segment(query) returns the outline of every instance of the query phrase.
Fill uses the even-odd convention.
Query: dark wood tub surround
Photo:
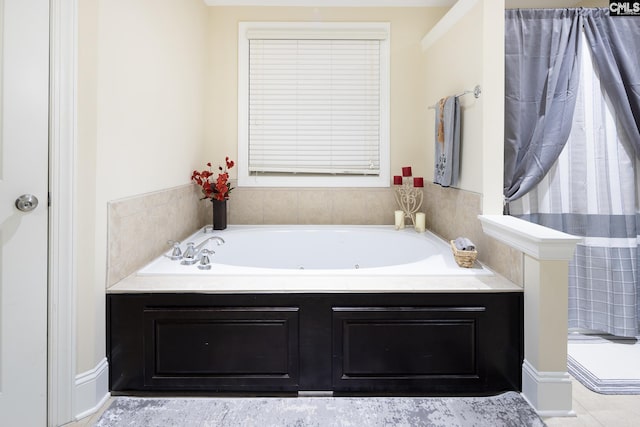
[[[483,395],[521,389],[521,369],[523,358],[523,295],[520,291],[490,293],[294,293],[237,294],[161,293],[153,294],[117,293],[107,294],[108,352],[111,391],[118,394],[181,392],[192,393],[293,393],[301,391],[331,391],[337,394]]]

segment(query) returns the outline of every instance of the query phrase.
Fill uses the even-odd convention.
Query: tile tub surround
[[[450,187],[445,188],[435,184],[425,183],[425,196],[422,210],[426,212],[426,228],[446,240],[451,240],[461,236],[467,237],[474,242],[478,251],[478,259],[493,270],[519,286],[523,286],[523,253],[486,235],[483,231],[478,215],[482,215],[482,195],[477,193]]]
[[[188,236],[211,220],[211,208],[206,201],[199,201],[201,194],[196,185],[186,185],[119,200],[108,203],[108,242],[107,265],[107,288],[136,271],[168,249],[167,240],[180,240]]]
[[[195,185],[186,185],[110,202],[108,206],[108,253],[107,288],[138,270],[168,249],[167,241],[184,239],[200,227],[211,222],[211,207],[208,201],[200,199],[201,194]],[[228,205],[228,224],[283,224],[390,225],[394,223],[394,212],[397,208],[393,188],[254,188],[242,187],[233,189]],[[425,183],[425,195],[422,209],[426,214],[426,227],[447,241],[462,235],[468,237],[477,245],[480,261],[515,284],[522,286],[522,253],[485,235],[477,216],[482,213],[482,195],[472,192]]]
[[[230,223],[253,225],[269,224],[362,225],[375,225],[394,224],[393,212],[397,208],[392,188],[265,188],[243,187],[234,189],[229,205]]]

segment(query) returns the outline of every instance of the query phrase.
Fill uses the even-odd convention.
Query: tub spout
[[[206,239],[196,246],[196,250],[200,250],[209,242],[213,240],[217,241],[217,245],[219,246],[225,243],[224,239],[222,237],[216,236],[211,236]]]
[[[224,239],[218,236],[211,236],[200,243],[196,246],[191,242],[187,243],[187,247],[184,252],[182,262],[180,262],[184,265],[192,265],[198,262],[201,258],[202,254],[206,249],[203,249],[207,243],[213,240],[217,241],[218,246],[225,243]],[[209,251],[206,253],[214,253],[213,251]]]

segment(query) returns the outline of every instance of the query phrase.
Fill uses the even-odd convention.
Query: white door
[[[49,0],[0,0],[0,96],[2,100],[0,107],[0,426],[47,426],[47,305],[48,153]],[[23,212],[16,207],[16,200],[22,195],[34,195],[39,205],[29,211],[36,203],[32,200],[22,204]]]

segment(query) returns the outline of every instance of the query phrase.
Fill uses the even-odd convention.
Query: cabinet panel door
[[[334,361],[333,369],[334,387],[335,391],[411,391],[426,390],[440,385],[445,388],[447,383],[473,383],[479,381],[478,358],[478,337],[479,317],[486,310],[482,307],[440,307],[436,308],[420,307],[369,307],[347,308],[335,307],[333,311]]]
[[[267,307],[199,308],[195,307],[175,309],[146,309],[144,315],[146,341],[144,346],[145,360],[145,386],[154,386],[191,389],[200,387],[217,390],[240,390],[245,389],[271,391],[291,391],[296,389],[298,382],[298,309],[294,307],[274,308]]]

